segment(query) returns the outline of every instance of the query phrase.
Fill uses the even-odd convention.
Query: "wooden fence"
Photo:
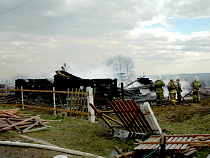
[[[63,112],[67,112],[71,114],[72,115],[77,115],[90,116],[90,120],[91,122],[95,122],[95,114],[93,110],[89,107],[89,103],[93,103],[93,89],[89,87],[87,87],[86,91],[82,91],[81,89],[71,89],[71,91],[70,92],[68,88],[67,91],[56,91],[54,87],[52,91],[50,90],[31,90],[23,89],[21,86],[21,89],[0,89],[0,92],[2,97],[0,98],[4,98],[9,95],[6,94],[17,93],[14,95],[10,95],[9,99],[4,99],[4,101],[1,101],[0,105],[4,105],[21,106],[23,110],[25,107],[32,108],[51,110],[55,111],[54,112],[55,117],[56,116],[58,111]],[[45,98],[41,99],[40,101],[38,97],[42,97],[47,95],[45,95],[46,93],[49,98],[50,96],[51,101]],[[35,95],[36,92],[37,99],[35,96],[35,100],[28,99],[30,98],[30,97]]]

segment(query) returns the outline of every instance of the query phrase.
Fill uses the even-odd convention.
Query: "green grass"
[[[96,123],[94,124],[85,119],[72,117],[71,117],[63,119],[61,122],[53,122],[49,124],[53,127],[47,130],[38,132],[30,133],[26,134],[34,138],[41,139],[61,147],[86,152],[93,153],[97,155],[107,156],[112,149],[116,146],[119,148],[133,149],[136,145],[129,143],[130,144],[124,143],[119,139],[113,139],[112,136],[110,129],[107,127],[102,127],[98,125],[101,123]]]
[[[168,134],[209,134],[209,130],[208,127],[210,127],[210,114],[203,116],[193,116],[195,117],[189,120],[186,120],[182,122],[166,123],[168,124],[162,123],[161,122],[161,127],[166,130]]]
[[[75,150],[81,151],[98,155],[103,156],[108,156],[111,151],[114,150],[115,145],[118,149],[128,150],[132,150],[136,145],[130,140],[122,140],[117,138],[113,138],[113,132],[109,127],[100,125],[105,123],[100,120],[101,119],[97,119],[96,123],[90,123],[87,118],[75,117],[69,117],[61,119],[52,115],[46,114],[49,113],[45,111],[29,110],[21,110],[21,114],[22,113],[32,114],[33,116],[41,114],[41,118],[45,120],[61,120],[61,122],[51,122],[47,125],[51,125],[51,128],[45,130],[34,132],[23,134],[33,138],[43,140],[56,145],[60,147]],[[9,137],[13,135],[18,132],[14,130],[6,131],[5,136]],[[0,106],[0,109],[11,109],[9,108]],[[32,142],[27,140],[23,140],[27,142]],[[21,139],[23,138],[18,138]]]
[[[61,120],[61,122],[51,122],[47,125],[51,125],[51,128],[45,130],[29,133],[23,134],[33,138],[43,140],[56,145],[60,147],[81,151],[98,155],[108,157],[111,151],[115,150],[115,146],[116,147],[125,151],[131,151],[137,146],[134,142],[134,139],[125,139],[113,138],[113,133],[108,126],[101,126],[105,123],[98,117],[96,123],[90,123],[87,118],[77,117],[69,117],[60,119],[60,118],[54,116],[47,111],[33,110],[27,109],[29,110],[21,110],[21,113],[25,113],[35,115],[41,115],[41,118],[45,120]],[[165,107],[154,107],[154,112],[157,117],[158,122],[163,130],[164,128],[166,134],[209,134],[210,120],[210,115],[208,112],[204,115],[202,112],[198,113],[198,108],[194,107],[190,107],[189,116],[186,114],[177,113],[177,107],[170,107],[169,109]],[[199,158],[203,158],[209,154],[209,148],[204,148],[200,151],[192,155]],[[18,132],[14,130],[10,130],[3,133],[2,134],[8,139],[13,136]],[[0,106],[0,109],[9,109],[12,107],[4,107]],[[24,139],[19,137],[19,139],[23,139],[24,142],[32,142]],[[202,106],[199,110],[204,110]],[[180,117],[185,117],[187,118],[180,119]],[[180,110],[181,112],[183,107],[181,107]],[[166,112],[170,112],[170,115]],[[195,108],[195,111],[192,109]]]

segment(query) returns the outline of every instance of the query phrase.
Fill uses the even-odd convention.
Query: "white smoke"
[[[115,77],[115,73],[108,67],[104,65],[101,65],[94,68],[95,69],[87,67],[82,69],[75,65],[71,65],[69,69],[68,68],[68,73],[72,73],[71,74],[84,79],[100,79],[109,78],[114,79]]]
[[[176,82],[176,79],[180,79],[180,82],[182,90],[181,96],[184,97],[187,93],[188,95],[190,87],[190,83],[189,81],[185,81],[184,78],[183,78],[179,76],[173,76],[173,77]],[[168,82],[169,84],[170,78],[172,76],[162,76],[162,80],[165,84],[164,88],[163,86],[164,93],[164,97],[168,97],[169,96],[169,92],[167,88]],[[155,76],[152,76],[151,81],[152,79],[154,83],[156,81],[158,76],[155,78]]]

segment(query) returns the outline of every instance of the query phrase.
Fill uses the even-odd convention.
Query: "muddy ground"
[[[173,106],[167,105],[161,107],[153,106],[151,107],[161,127],[163,127],[167,124],[171,124],[193,119],[195,117],[199,118],[200,117],[210,114],[210,106],[209,99],[205,99],[200,103],[198,104],[192,103],[189,105],[185,103],[180,105]],[[71,156],[69,155],[64,153],[41,149],[22,147],[1,146],[0,147],[0,158],[27,158],[31,157],[38,158],[52,158],[57,155],[68,155],[69,158]],[[5,132],[1,133],[0,134],[0,140],[7,140],[18,141],[18,140],[25,141],[21,138],[14,132],[14,134],[8,134]],[[209,134],[209,128],[207,127],[203,129],[204,131],[203,133]],[[171,132],[166,130],[166,132]],[[73,156],[76,157],[78,156]]]
[[[4,146],[0,145],[0,158],[52,158],[56,156],[57,155],[67,155],[68,157],[72,156],[64,153],[63,153],[50,150],[41,149],[26,147],[20,147],[8,146]],[[7,134],[7,132],[0,134],[0,140],[3,141],[8,141],[17,142],[15,141],[24,142],[28,142],[28,140],[25,140],[20,137],[14,131],[14,134]],[[35,142],[30,142],[29,140],[29,143],[33,143]]]

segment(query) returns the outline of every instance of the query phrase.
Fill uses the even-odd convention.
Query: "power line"
[[[1,13],[0,14],[1,15],[9,12],[16,9],[21,7],[35,0],[31,0],[29,1],[28,1],[20,5],[8,10]]]

